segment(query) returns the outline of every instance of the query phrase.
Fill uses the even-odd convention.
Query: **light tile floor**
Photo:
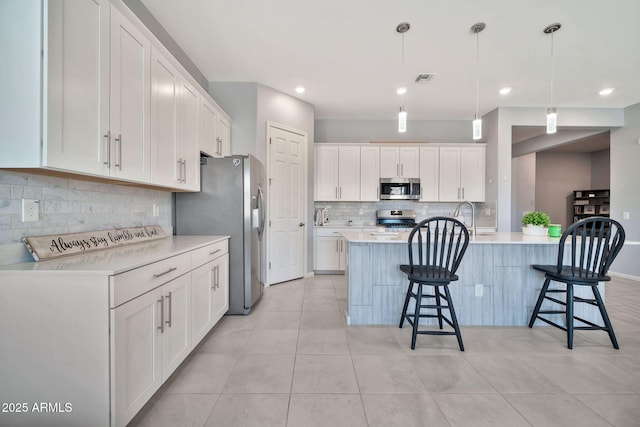
[[[261,426],[348,426],[640,426],[640,284],[617,278],[607,289],[607,304],[621,349],[613,349],[606,333],[599,331],[577,331],[573,350],[567,350],[564,331],[544,326],[530,328],[461,327],[466,352],[459,352],[454,336],[419,336],[416,351],[410,350],[410,328],[346,326],[343,313],[346,305],[346,285],[343,276],[316,276],[269,287],[250,316],[226,316],[129,425],[136,426]]]

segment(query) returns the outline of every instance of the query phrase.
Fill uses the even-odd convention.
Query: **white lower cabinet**
[[[192,334],[194,346],[205,337],[210,330],[221,317],[227,312],[229,307],[228,274],[229,259],[228,252],[214,260],[194,269],[192,273]]]
[[[340,235],[340,229],[323,228],[321,229],[317,228],[315,232],[315,270],[320,271],[344,271],[346,264],[346,241]],[[362,231],[359,228],[351,229],[350,227],[349,231]]]
[[[175,236],[166,239],[39,263],[26,263],[15,269],[11,266],[0,267],[0,300],[15,301],[1,306],[0,324],[13,326],[0,329],[0,379],[0,401],[69,402],[73,410],[63,414],[30,413],[10,415],[0,414],[0,424],[22,426],[46,425],[124,427],[149,400],[225,313],[229,306],[228,274],[228,237]]]

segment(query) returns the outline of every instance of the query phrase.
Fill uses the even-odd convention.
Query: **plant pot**
[[[548,230],[546,227],[538,225],[533,225],[529,224],[527,225],[522,227],[522,230],[523,234],[527,235],[540,236],[546,236],[548,232]]]

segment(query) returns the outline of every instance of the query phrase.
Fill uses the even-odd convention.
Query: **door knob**
[[[306,224],[304,222],[300,222],[299,225],[299,227],[302,227]]]

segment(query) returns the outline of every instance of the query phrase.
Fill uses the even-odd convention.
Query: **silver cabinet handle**
[[[218,290],[220,287],[220,266],[217,266],[216,271],[216,286]]]
[[[166,298],[168,301],[168,308],[169,306],[168,315],[168,319],[166,322],[170,328],[172,325],[172,292],[169,292],[167,297]]]
[[[343,188],[339,187],[339,199],[342,199],[342,189]]]
[[[118,151],[116,158],[117,158],[117,162],[114,167],[120,168],[118,169],[122,170],[122,137],[120,133],[115,139],[116,144],[117,143],[116,147]]]
[[[178,267],[173,267],[161,273],[155,274],[154,273],[153,278],[158,278],[162,276],[172,272],[178,269],[176,268]]]
[[[177,160],[178,174],[177,181],[180,182],[182,181],[182,160],[181,158]]]
[[[219,252],[221,252],[221,249],[217,249],[217,250],[209,252],[209,255],[214,255]]]
[[[106,140],[106,161],[103,162],[103,164],[107,165],[109,169],[110,167],[110,144],[111,134],[109,130],[104,136]]]
[[[457,199],[460,200],[460,187],[458,187],[457,192]]]
[[[337,239],[336,242],[336,252],[340,253],[339,252],[339,239]]]
[[[214,266],[212,271],[211,269],[212,275],[212,281],[211,288],[215,290],[216,288],[216,272],[217,266]]]
[[[464,201],[465,197],[465,189],[466,188],[462,187],[462,198]]]
[[[161,296],[161,299],[157,301],[160,305],[161,314],[160,317],[160,326],[156,327],[162,332],[160,333],[164,333],[164,298],[165,297]]]
[[[186,159],[182,161],[183,165],[183,183],[186,183],[186,174],[187,170],[186,165]]]

